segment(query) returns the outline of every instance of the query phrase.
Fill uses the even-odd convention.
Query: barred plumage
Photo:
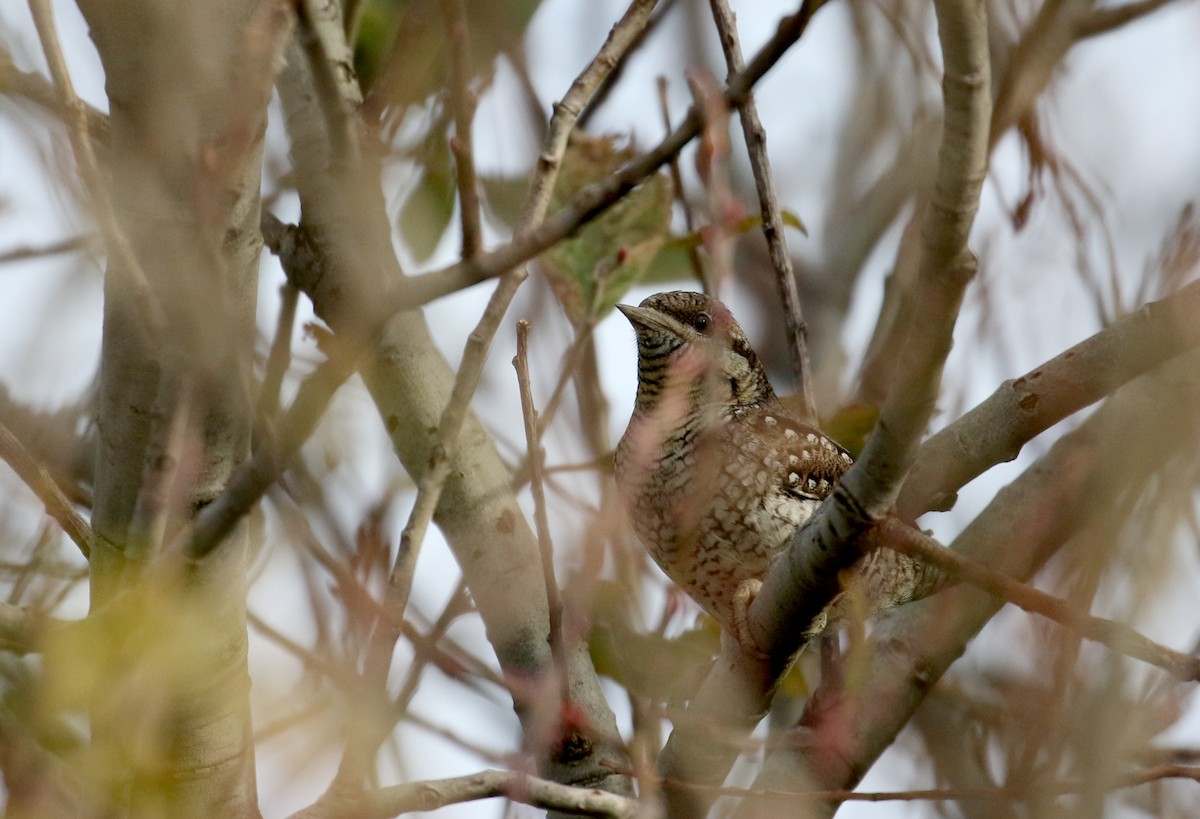
[[[755,592],[770,563],[852,464],[851,456],[837,443],[790,413],[772,389],[763,366],[730,311],[721,303],[699,293],[677,291],[650,296],[639,307],[617,306],[635,327],[638,347],[638,388],[633,415],[616,451],[616,477],[637,534],[662,570],[751,651],[744,625],[745,605]],[[896,553],[887,550],[868,554],[856,567],[868,614],[910,598]],[[809,628],[814,633],[825,629],[826,614]],[[837,616],[846,605],[837,601],[826,612]]]

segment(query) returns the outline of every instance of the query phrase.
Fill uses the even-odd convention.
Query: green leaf
[[[399,215],[399,228],[406,244],[416,260],[420,262],[428,259],[436,249],[453,215],[457,192],[448,148],[443,131],[435,125],[424,147],[425,164],[418,183],[408,197]]]
[[[559,243],[541,255],[540,265],[570,319],[577,324],[600,318],[636,283],[643,277],[667,240],[673,195],[669,178],[660,172],[652,176],[602,215],[582,227],[573,237]],[[562,207],[583,187],[607,179],[635,153],[630,146],[618,146],[616,138],[575,135],[567,149],[552,201],[552,210]]]
[[[867,437],[872,430],[879,415],[880,406],[872,404],[849,404],[838,409],[836,413],[825,421],[822,426],[823,430],[846,449],[856,459],[860,456]]]
[[[480,175],[483,203],[489,215],[505,228],[513,229],[520,214],[520,210],[529,192],[529,180],[524,177],[513,177]]]

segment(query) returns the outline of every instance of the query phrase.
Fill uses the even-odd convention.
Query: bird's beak
[[[659,330],[668,330],[672,329],[666,325],[657,311],[646,308],[621,304],[617,304],[616,309],[620,311],[636,329]]]

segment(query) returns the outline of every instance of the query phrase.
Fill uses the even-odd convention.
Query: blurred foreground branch
[[[988,47],[985,5],[978,0],[942,0],[935,4],[945,66],[943,86],[945,120],[934,197],[925,215],[919,304],[911,317],[911,329],[900,360],[899,371],[863,455],[774,563],[750,609],[750,629],[758,644],[770,652],[769,664],[754,660],[729,642],[688,709],[688,722],[677,725],[659,760],[664,775],[673,780],[714,784],[723,780],[737,755],[736,743],[710,742],[703,734],[715,725],[732,740],[749,734],[766,710],[779,679],[804,641],[802,624],[811,622],[839,590],[838,572],[851,566],[860,555],[858,540],[892,508],[934,407],[963,292],[976,267],[966,243],[986,170],[988,121],[991,112]],[[670,786],[665,791],[673,813],[696,816],[706,808],[698,793]]]

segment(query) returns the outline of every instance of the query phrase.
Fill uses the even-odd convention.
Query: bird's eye
[[[692,325],[695,330],[701,333],[706,332],[711,323],[711,318],[709,314],[705,312],[701,312],[695,316],[692,322]]]

